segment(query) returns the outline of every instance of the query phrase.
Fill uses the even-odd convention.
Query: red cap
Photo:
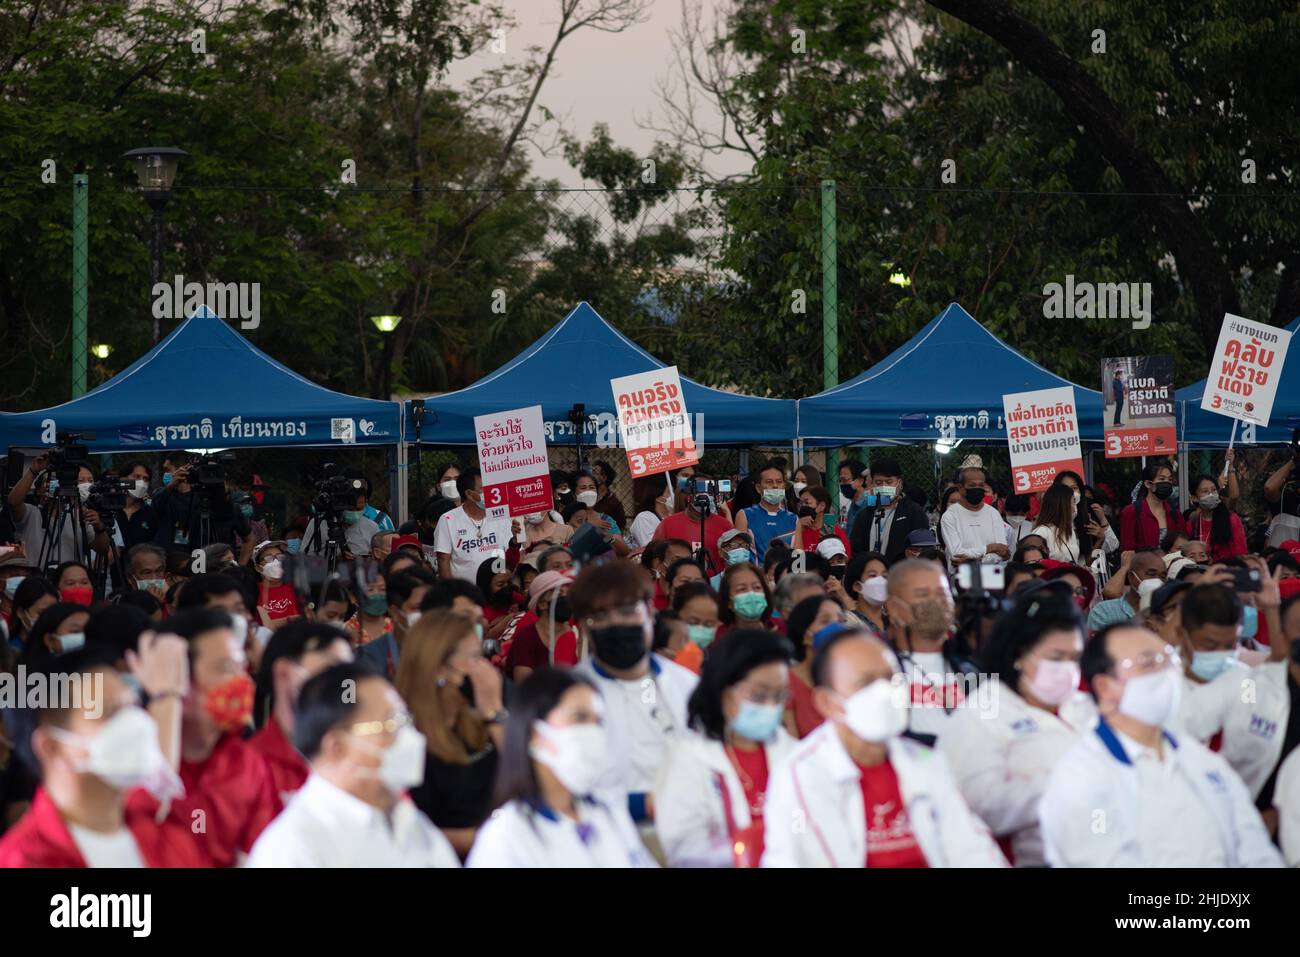
[[[394,550],[403,546],[410,545],[421,549],[421,543],[417,534],[410,534],[397,536],[393,541],[392,548]]]
[[[1300,559],[1300,540],[1293,539],[1281,542],[1279,548],[1290,553],[1294,557]]]

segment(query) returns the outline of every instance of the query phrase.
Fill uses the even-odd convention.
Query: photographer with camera
[[[174,470],[172,480],[156,495],[152,503],[157,527],[153,542],[164,549],[201,547],[213,542],[250,538],[250,527],[244,515],[233,505],[224,468],[234,457],[228,453],[204,458],[194,457]],[[173,454],[168,458],[174,462],[179,461],[179,454]]]
[[[139,544],[154,542],[157,529],[156,515],[149,500],[152,481],[152,470],[144,461],[132,461],[120,475],[121,481],[131,483],[122,508],[115,513],[116,528],[119,535],[121,550],[126,551]]]
[[[364,479],[336,473],[337,467],[330,462],[324,466],[325,478],[315,484],[316,493],[311,506],[312,518],[304,531],[300,550],[302,554],[318,555],[327,551],[329,543],[336,542],[340,547],[341,556],[348,559],[365,557],[370,554],[372,540],[381,530],[378,524],[365,516],[366,499]]]
[[[81,551],[85,545],[101,555],[108,554],[110,543],[100,514],[85,505],[94,482],[94,474],[88,465],[82,464],[76,467],[76,508],[82,523],[78,530],[75,520],[63,519],[56,538],[54,530],[61,516],[56,496],[50,490],[50,479],[56,478],[49,454],[43,453],[28,463],[28,467],[10,491],[7,501],[15,529],[15,537],[21,542],[30,561],[42,570],[67,561],[89,561],[89,556]],[[35,484],[38,506],[24,501]],[[65,495],[70,491],[56,482],[56,490]]]
[[[733,526],[729,520],[718,513],[716,484],[702,473],[696,472],[693,478],[687,479],[685,488],[679,491],[676,510],[661,521],[654,531],[653,539],[678,539],[690,542],[697,557],[703,549],[708,575],[716,574],[727,568],[718,548],[718,541],[722,533]]]
[[[1290,459],[1271,474],[1264,483],[1265,502],[1273,517],[1269,524],[1268,545],[1277,545],[1284,541],[1300,538],[1300,491],[1297,487],[1297,480],[1300,476],[1300,429],[1293,433]]]

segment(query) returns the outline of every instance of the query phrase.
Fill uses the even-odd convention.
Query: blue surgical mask
[[[132,692],[137,702],[142,700],[142,687],[137,676],[130,672],[119,672],[119,677],[122,681]]]
[[[80,650],[85,645],[85,637],[84,632],[73,632],[58,637],[61,649],[60,654],[68,654],[72,652]]]
[[[163,486],[169,485],[172,481],[173,477],[172,473],[164,473],[162,477],[162,482]]]
[[[1240,628],[1239,637],[1243,639],[1253,639],[1257,635],[1258,629],[1258,609],[1253,606],[1245,606],[1243,610],[1243,619]]]
[[[342,520],[345,525],[356,525],[360,520],[362,516],[362,512],[358,510],[344,510],[342,513]]]
[[[773,505],[778,505],[785,501],[786,494],[784,489],[773,488],[763,489],[762,496],[763,500],[766,504]]]
[[[749,561],[751,554],[749,548],[737,548],[726,551],[726,561],[728,565],[733,565]]]
[[[735,610],[738,615],[748,620],[758,620],[767,608],[767,598],[762,592],[747,592],[734,597],[732,603]]]
[[[297,538],[292,539],[288,539],[286,545],[288,553],[292,554],[296,554],[300,552],[301,544],[301,539]]]
[[[136,579],[136,588],[141,591],[148,591],[152,589],[166,589],[166,580],[161,579]]]
[[[688,632],[689,640],[702,649],[706,648],[713,641],[716,636],[716,628],[705,625],[688,625]]]
[[[7,595],[12,598],[18,588],[25,579],[25,576],[19,575],[6,579],[4,589]]]
[[[252,504],[241,504],[240,509],[241,513],[245,519],[252,519],[254,509]]]
[[[1193,674],[1205,681],[1212,681],[1237,661],[1237,649],[1228,651],[1212,652],[1194,651],[1190,667]]]
[[[781,723],[784,709],[781,705],[771,704],[759,704],[746,700],[742,700],[737,714],[728,723],[734,733],[751,741],[766,742],[773,737]]]

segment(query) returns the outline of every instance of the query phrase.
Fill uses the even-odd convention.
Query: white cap
[[[816,548],[817,553],[822,557],[828,560],[836,556],[846,556],[847,552],[845,547],[838,537],[830,537],[821,541]]]

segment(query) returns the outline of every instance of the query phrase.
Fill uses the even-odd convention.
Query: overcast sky
[[[680,27],[681,0],[653,0],[647,20],[617,35],[584,29],[566,38],[559,50],[555,68],[538,101],[562,119],[566,128],[586,141],[595,122],[608,123],[614,143],[646,153],[657,139],[666,139],[666,135],[640,127],[637,122],[651,117],[665,125],[657,81],[669,75],[673,62],[671,31]],[[558,20],[558,0],[509,0],[503,5],[513,13],[518,25],[506,34],[506,56],[516,60],[530,44],[550,47]],[[533,150],[534,170],[541,177],[558,179],[565,186],[584,186],[579,174],[570,167],[558,152],[547,158]],[[449,77],[452,86],[459,86],[470,76],[498,63],[500,55],[485,51],[457,65]],[[738,157],[706,160],[707,169],[716,174],[730,173],[746,168]],[[710,9],[716,0],[703,0]]]

